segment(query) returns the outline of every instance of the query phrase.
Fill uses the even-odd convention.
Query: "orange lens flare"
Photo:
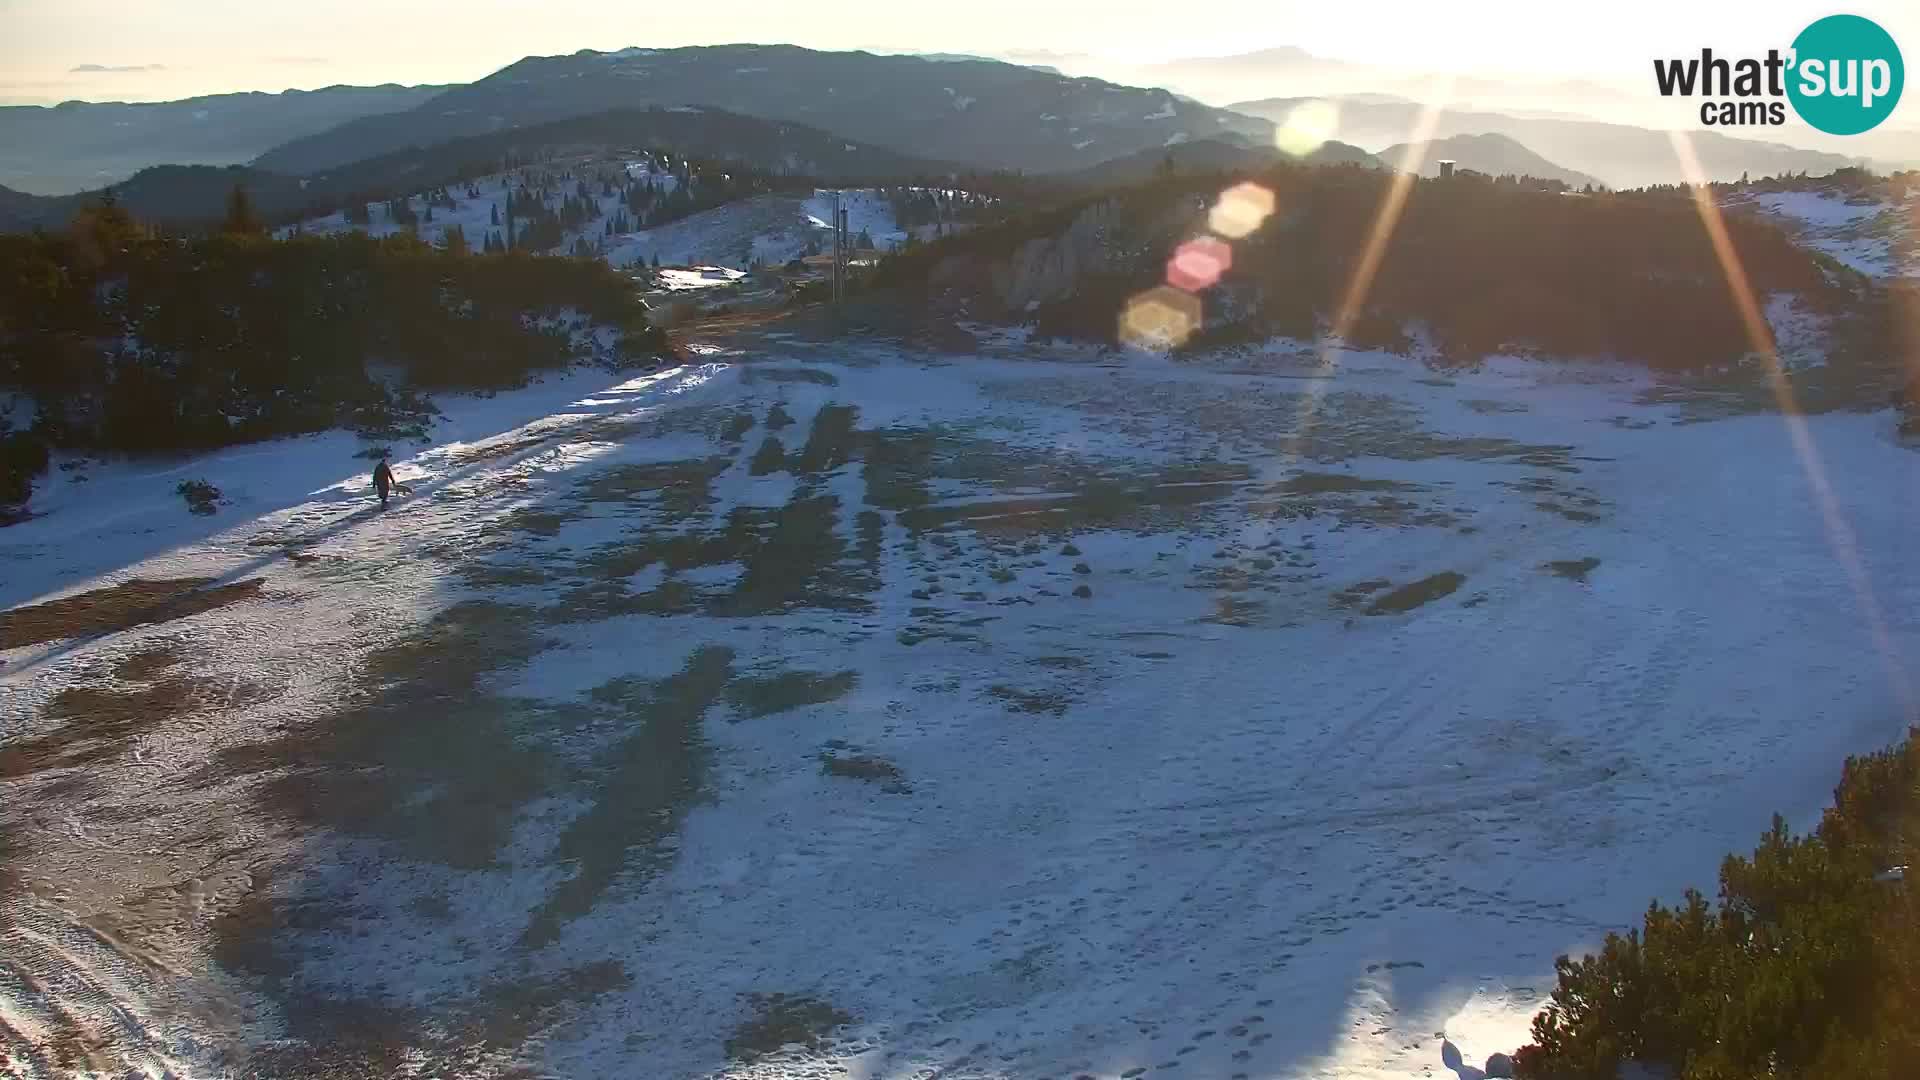
[[[1829,544],[1852,588],[1863,619],[1887,669],[1891,687],[1909,716],[1916,714],[1916,696],[1882,616],[1851,529],[1834,494],[1807,421],[1777,353],[1770,326],[1763,315],[1748,276],[1732,242],[1690,139],[1680,131],[1668,132],[1701,222],[1725,277],[1736,313],[1741,318],[1751,349],[1761,357],[1769,385],[1828,535]]]
[[[1380,204],[1376,209],[1363,250],[1332,319],[1330,329],[1318,344],[1322,377],[1311,383],[1302,398],[1295,429],[1287,443],[1287,454],[1297,461],[1308,444],[1320,401],[1337,367],[1336,343],[1343,344],[1362,311],[1416,178],[1402,171],[1388,182]],[[1421,110],[1409,139],[1408,161],[1424,156],[1451,93],[1452,83],[1450,77],[1438,85],[1439,94]]]
[[[1122,342],[1133,347],[1165,352],[1183,345],[1201,327],[1201,303],[1198,297],[1170,286],[1159,286],[1136,295],[1130,299],[1120,317],[1119,337]]]
[[[1248,181],[1229,187],[1209,212],[1208,225],[1212,232],[1231,239],[1238,239],[1253,233],[1276,209],[1276,200],[1273,192],[1260,184]]]

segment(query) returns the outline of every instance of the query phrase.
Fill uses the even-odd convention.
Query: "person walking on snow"
[[[383,511],[388,505],[389,493],[394,485],[393,475],[386,460],[382,458],[378,463],[372,475],[372,482],[380,501]]]

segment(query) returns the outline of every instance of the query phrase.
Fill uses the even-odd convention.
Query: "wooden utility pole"
[[[831,302],[837,313],[842,294],[842,268],[841,235],[839,225],[841,214],[841,193],[836,189],[832,194],[830,223],[833,233],[832,262],[830,296]]]
[[[836,224],[842,263],[840,274],[842,283],[842,296],[846,293],[851,264],[852,248],[852,239],[848,229],[849,209],[843,207],[838,212]]]

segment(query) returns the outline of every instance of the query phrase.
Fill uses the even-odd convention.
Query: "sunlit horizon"
[[[1068,2],[1041,6],[979,0],[960,21],[908,9],[846,4],[834,11],[746,0],[729,8],[724,21],[697,10],[637,10],[596,0],[557,0],[534,9],[493,0],[458,5],[350,0],[322,7],[268,2],[240,7],[204,0],[142,6],[113,0],[9,0],[0,7],[0,104],[53,104],[65,101],[157,101],[230,92],[308,90],[334,85],[431,84],[474,81],[525,57],[640,46],[661,48],[739,43],[741,38],[826,50],[968,54],[1035,64],[1058,58],[1071,75],[1292,48],[1333,63],[1376,67],[1404,74],[1445,73],[1528,82],[1638,87],[1650,56],[1709,45],[1729,51],[1784,45],[1808,18],[1804,4],[1751,4],[1738,22],[1649,0],[1621,0],[1600,20],[1589,12],[1501,0],[1455,7],[1404,2],[1346,5],[1226,0],[1201,9],[1170,9],[1160,4]],[[1920,40],[1920,12],[1889,2],[1852,7],[1882,22],[1899,40]]]

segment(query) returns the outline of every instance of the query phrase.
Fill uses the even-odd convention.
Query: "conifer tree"
[[[259,234],[264,227],[254,210],[249,196],[243,186],[236,183],[229,194],[226,205],[226,213],[222,228],[222,232],[244,235]]]

